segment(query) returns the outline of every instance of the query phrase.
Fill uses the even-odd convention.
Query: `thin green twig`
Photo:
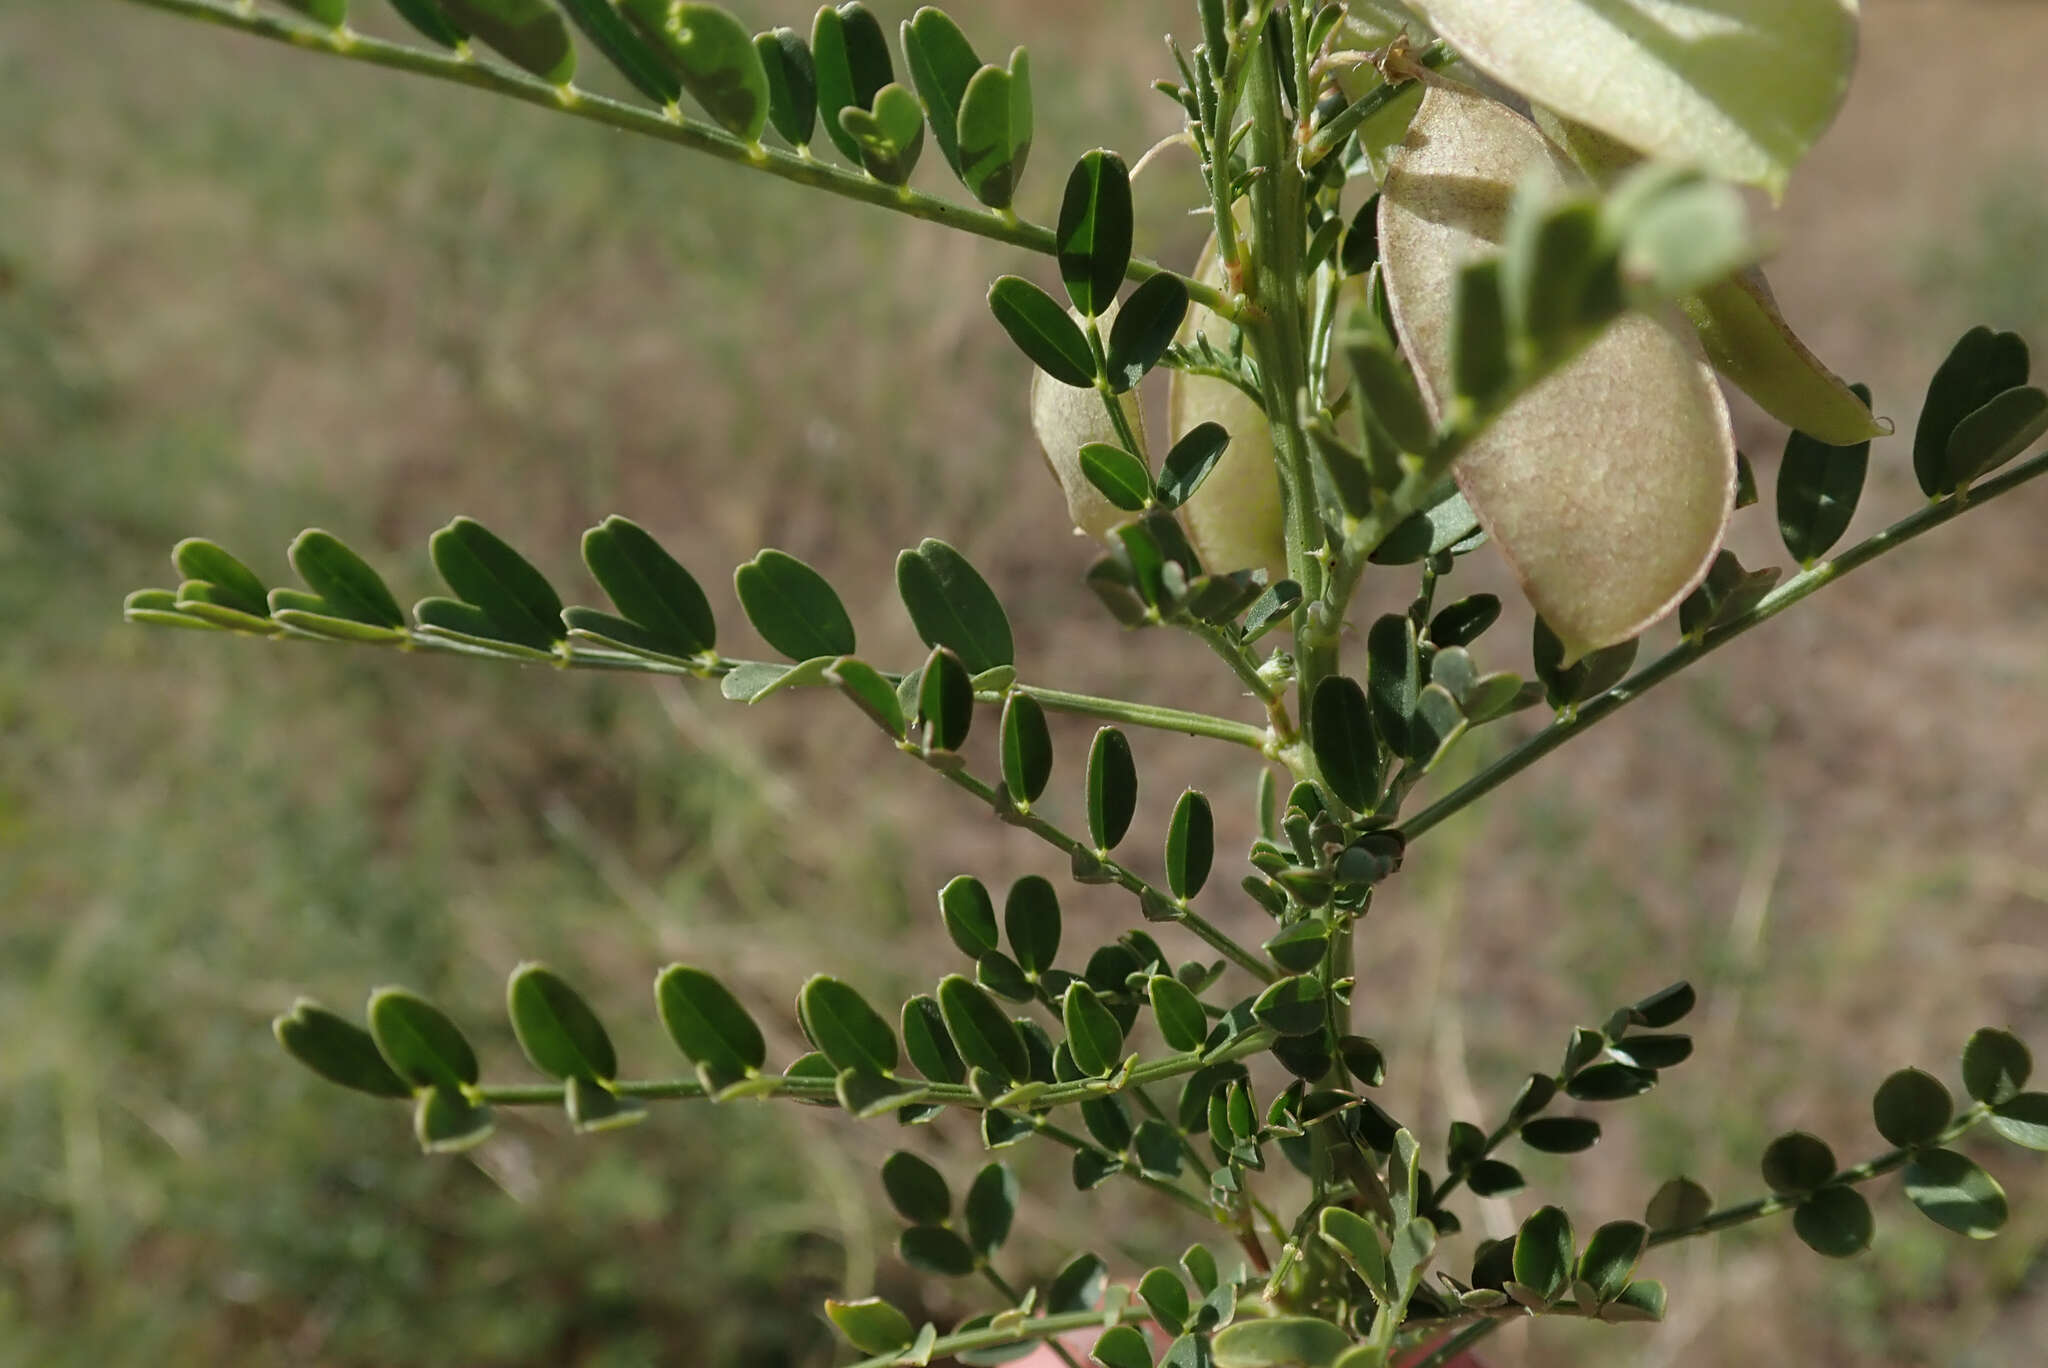
[[[1660,1228],[1649,1233],[1646,1247],[1652,1249],[1683,1240],[1705,1236],[1798,1208],[1807,1193],[1777,1193],[1715,1211],[1684,1226]],[[1855,1186],[1905,1167],[1917,1153],[1946,1146],[1980,1124],[1990,1113],[1990,1107],[1980,1103],[1967,1110],[1923,1145],[1891,1150],[1836,1174],[1824,1187]],[[1532,1315],[1594,1316],[1598,1312],[1567,1302],[1539,1313],[1515,1304],[1464,1312],[1477,1320],[1413,1364],[1411,1368],[1439,1368],[1507,1322]],[[1435,1333],[1445,1322],[1432,1321],[1423,1333]]]
[[[1505,1320],[1487,1319],[1467,1326],[1438,1345],[1425,1356],[1412,1362],[1407,1368],[1443,1368],[1466,1350],[1489,1336],[1505,1324]]]
[[[671,678],[718,679],[741,669],[778,664],[712,655],[692,660],[641,655],[571,639],[560,644],[554,654],[500,650],[451,638],[407,631],[405,639],[386,648],[452,655],[507,664],[617,673],[637,673]],[[1221,741],[1265,753],[1272,739],[1268,730],[1255,724],[1174,708],[1017,683],[1010,690],[1030,696],[1047,709],[1137,727]],[[338,642],[332,638],[281,628],[264,639],[332,645],[373,645],[378,643]],[[977,703],[1000,705],[1005,698],[1003,691],[983,690],[976,693]],[[896,684],[903,676],[884,673],[884,678]],[[260,636],[219,628],[234,635]]]
[[[991,1266],[984,1261],[980,1266],[983,1276],[998,1293],[1006,1299],[1011,1307],[1018,1307],[1022,1302],[1022,1295]],[[1046,1340],[1045,1345],[1068,1368],[1083,1368],[1058,1338]]]
[[[1410,841],[1444,821],[1540,759],[1691,664],[1852,571],[1972,508],[2008,493],[2048,472],[2048,451],[2043,451],[1965,492],[1927,505],[1830,560],[1820,561],[1776,587],[1746,616],[1682,643],[1607,692],[1569,712],[1400,826]]]
[[[939,1337],[932,1347],[932,1361],[940,1361],[963,1352],[1042,1341],[1073,1332],[1105,1329],[1113,1325],[1143,1323],[1151,1319],[1149,1312],[1140,1303],[1127,1303],[1115,1311],[1089,1310],[1025,1319],[1021,1322]],[[892,1351],[854,1363],[850,1368],[895,1368],[903,1362],[901,1351]]]

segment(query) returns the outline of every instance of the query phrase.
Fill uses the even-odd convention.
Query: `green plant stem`
[[[1260,1274],[1271,1273],[1271,1262],[1257,1231],[1254,1209],[1264,1216],[1278,1233],[1280,1224],[1246,1186],[1240,1186],[1238,1195],[1233,1232],[1251,1267]],[[1186,1132],[1171,1119],[1143,1087],[1133,1087],[1125,1090],[1149,1116],[1172,1129],[1183,1153],[1197,1174],[1205,1172],[1211,1163],[1199,1152]],[[1204,1205],[1204,1214],[1221,1223],[1215,1211]]]
[[[1085,334],[1093,359],[1096,375],[1095,388],[1105,408],[1113,429],[1124,450],[1146,464],[1149,472],[1149,457],[1121,402],[1121,397],[1110,387],[1108,359],[1101,334],[1100,319],[1091,314],[1085,320]]]
[[[394,643],[398,649],[445,654],[524,666],[547,665],[568,669],[645,674],[676,678],[717,679],[743,667],[764,663],[724,657],[693,661],[644,656],[571,640],[560,645],[555,656],[518,655],[435,635],[409,633],[406,642]],[[1048,709],[1131,726],[1217,740],[1265,753],[1272,739],[1267,729],[1249,723],[1169,707],[1101,697],[1025,684],[1014,684],[1011,691],[1028,695]],[[265,639],[335,645],[344,644],[303,632],[281,631]],[[982,690],[975,695],[978,703],[1000,705],[1006,696],[999,690]],[[901,681],[901,675],[885,675],[892,683]]]
[[[1318,86],[1312,74],[1315,54],[1309,50],[1308,36],[1313,20],[1314,5],[1304,3],[1290,6],[1288,13],[1291,29],[1290,49],[1293,60],[1293,85],[1297,117],[1297,140],[1305,142],[1309,135],[1318,94]]]
[[[1509,1114],[1486,1138],[1482,1148],[1463,1163],[1453,1168],[1438,1184],[1428,1200],[1431,1209],[1441,1208],[1448,1197],[1467,1181],[1473,1168],[1487,1158],[1525,1123],[1545,1111],[1555,1098],[1564,1095],[1568,1077],[1562,1070],[1550,1078],[1556,1092],[1542,1106],[1526,1111],[1517,1111],[1511,1102]]]
[[[1198,353],[1178,346],[1168,350],[1159,363],[1161,368],[1173,370],[1187,375],[1220,380],[1230,384],[1248,399],[1263,405],[1263,393],[1254,376],[1238,365],[1207,362],[1197,359]]]
[[[2048,451],[2043,451],[1967,491],[1925,506],[1832,559],[1818,562],[1778,586],[1744,617],[1682,643],[1607,692],[1561,715],[1547,729],[1526,741],[1400,826],[1411,842],[1611,714],[1701,658],[1865,564],[1960,515],[1967,508],[1983,505],[2048,472]]]
[[[1536,366],[1519,370],[1491,401],[1481,406],[1464,399],[1438,432],[1430,450],[1419,458],[1403,456],[1404,474],[1398,485],[1363,518],[1346,518],[1343,543],[1335,555],[1326,601],[1331,622],[1341,624],[1348,611],[1349,601],[1371,555],[1409,516],[1421,511],[1460,455],[1513,403],[1573,359],[1605,329],[1592,331]]]
[[[1127,1077],[1053,1084],[1031,1098],[1028,1106],[1039,1111],[1083,1102],[1144,1084],[1180,1077],[1210,1065],[1233,1062],[1268,1049],[1275,1037],[1270,1029],[1259,1027],[1244,1033],[1214,1051],[1175,1054],[1136,1065]],[[835,1081],[828,1077],[787,1077],[764,1073],[753,1080],[759,1090],[746,1094],[751,1097],[837,1104]],[[698,1079],[620,1080],[605,1084],[617,1096],[645,1101],[708,1100],[712,1095]],[[563,1084],[481,1085],[469,1090],[476,1100],[506,1106],[562,1105]],[[904,1103],[955,1106],[970,1110],[984,1110],[988,1105],[966,1085],[910,1081],[918,1091],[904,1097]]]
[[[236,6],[231,0],[130,0],[134,3],[302,49],[481,89],[616,129],[662,140],[795,183],[1045,255],[1057,253],[1053,229],[1020,219],[1012,212],[962,205],[903,187],[889,186],[862,173],[833,166],[811,157],[739,140],[718,128],[675,113],[655,111],[569,86],[555,86],[540,79],[463,56],[389,42],[341,28],[334,29]],[[1233,319],[1238,311],[1224,293],[1182,276],[1191,298]],[[1155,262],[1134,257],[1126,277],[1136,282],[1167,271]]]
[[[1798,1207],[1802,1194],[1775,1194],[1716,1211],[1689,1225],[1652,1230],[1647,1240],[1650,1248],[1721,1231]],[[1991,1114],[1989,1106],[1979,1103],[1966,1110],[1939,1134],[1922,1146],[1896,1148],[1837,1173],[1827,1186],[1853,1186],[1887,1174],[1907,1165],[1918,1151],[1943,1147],[1970,1131]]]
[[[1234,631],[1207,623],[1189,622],[1188,629],[1200,637],[1229,668],[1252,696],[1262,702],[1268,717],[1268,728],[1264,734],[1265,752],[1269,758],[1281,758],[1282,752],[1295,745],[1299,736],[1283,691],[1275,688],[1259,673],[1259,664],[1249,645]]]
[[[989,1264],[982,1262],[980,1268],[985,1280],[1014,1308],[1022,1303],[1021,1294]],[[1069,1368],[1083,1368],[1058,1339],[1048,1339],[1045,1346]]]
[[[1022,684],[1014,690],[1031,697],[1048,709],[1146,728],[1217,740],[1264,751],[1271,738],[1267,729],[1210,715],[1145,704],[1102,698]],[[1000,694],[977,694],[977,702],[999,702]]]
[[[1276,980],[1277,972],[1255,954],[1176,899],[1036,813],[1020,811],[1010,802],[1007,792],[983,782],[954,765],[934,764],[930,766],[954,784],[989,805],[1005,821],[1030,831],[1069,856],[1077,868],[1097,869],[1102,877],[1139,897],[1147,919],[1178,923],[1260,981],[1267,984]]]
[[[941,1361],[959,1353],[1048,1340],[1072,1332],[1103,1329],[1120,1324],[1142,1324],[1152,1319],[1141,1303],[1129,1303],[1115,1311],[1092,1310],[1064,1313],[1025,1320],[1013,1326],[993,1327],[938,1338],[933,1347],[932,1361]],[[895,1368],[903,1362],[900,1351],[893,1351],[854,1363],[850,1368]]]

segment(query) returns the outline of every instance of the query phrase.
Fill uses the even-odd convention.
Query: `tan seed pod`
[[[1563,642],[1569,659],[1633,637],[1676,607],[1708,571],[1732,512],[1736,480],[1735,449],[1725,402],[1688,329],[1637,312],[1625,316],[1569,365],[1517,400],[1459,459],[1454,471],[1461,489],[1511,565],[1530,600]],[[1525,175],[1548,176],[1561,185],[1573,172],[1530,122],[1475,90],[1433,85],[1389,173],[1380,209],[1380,242],[1390,303],[1403,345],[1417,366],[1432,413],[1439,421],[1451,395],[1452,283],[1462,265],[1497,249],[1510,202]]]
[[[1099,392],[1093,388],[1068,386],[1034,367],[1030,392],[1031,422],[1048,465],[1062,488],[1071,518],[1078,531],[1098,540],[1109,541],[1115,527],[1135,515],[1117,508],[1089,482],[1080,465],[1079,448],[1092,443],[1123,445]],[[1140,448],[1135,454],[1150,466],[1140,401],[1135,389],[1117,397]],[[1118,311],[1113,301],[1098,319],[1098,327],[1106,337]],[[1071,308],[1068,313],[1085,326],[1085,319]]]
[[[1264,567],[1274,582],[1286,576],[1286,552],[1280,484],[1270,426],[1262,407],[1229,381],[1173,371],[1168,382],[1169,441],[1175,442],[1202,422],[1219,422],[1232,438],[1221,459],[1180,511],[1191,541],[1205,568],[1215,572]],[[1197,305],[1192,307],[1179,339],[1185,343],[1198,335],[1220,348],[1229,343],[1230,321]],[[1226,275],[1213,234],[1199,258],[1196,276],[1206,284],[1222,287]]]

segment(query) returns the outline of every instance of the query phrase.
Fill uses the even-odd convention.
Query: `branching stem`
[[[1649,1249],[1714,1233],[1798,1208],[1805,1194],[1774,1194],[1715,1211],[1688,1225],[1651,1230],[1646,1243]],[[1968,1109],[1924,1145],[1913,1148],[1896,1148],[1836,1174],[1826,1186],[1855,1186],[1904,1167],[1919,1152],[1948,1145],[1981,1123],[1990,1113],[1990,1108],[1980,1103]],[[1514,1304],[1466,1313],[1479,1319],[1414,1363],[1412,1368],[1441,1368],[1465,1350],[1508,1322],[1531,1314],[1581,1316],[1594,1314],[1572,1303],[1565,1303],[1537,1314]],[[1445,1322],[1433,1321],[1426,1333],[1437,1333]]]
[[[1114,1312],[1099,1310],[1078,1311],[1027,1319],[1018,1324],[998,1326],[938,1338],[933,1346],[933,1361],[940,1361],[963,1352],[1048,1340],[1067,1333],[1106,1328],[1110,1325],[1142,1323],[1151,1319],[1143,1304],[1127,1304]],[[901,1351],[893,1351],[854,1363],[850,1368],[891,1368],[902,1363]]]
[[[1271,1030],[1259,1026],[1210,1052],[1185,1052],[1136,1064],[1126,1077],[1053,1084],[1031,1098],[1029,1107],[1037,1112],[1111,1095],[1132,1087],[1184,1076],[1204,1067],[1248,1058],[1270,1047],[1275,1037]],[[831,1077],[762,1075],[754,1078],[746,1096],[837,1104],[836,1082]],[[698,1101],[711,1099],[712,1093],[696,1079],[619,1080],[605,1085],[616,1096],[645,1101]],[[469,1090],[476,1100],[496,1105],[515,1106],[562,1105],[562,1083],[524,1085],[481,1085]],[[966,1085],[921,1082],[904,1102],[985,1110],[987,1104]]]

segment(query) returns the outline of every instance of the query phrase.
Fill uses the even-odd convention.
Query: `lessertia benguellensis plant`
[[[933,538],[901,553],[895,579],[928,657],[871,663],[831,585],[794,554],[767,548],[735,572],[738,601],[774,660],[730,657],[698,582],[636,523],[614,516],[584,535],[583,558],[612,609],[574,606],[499,536],[459,516],[431,539],[447,593],[404,610],[375,570],[329,532],[302,532],[288,555],[305,588],[274,588],[218,545],[194,538],[173,552],[182,585],[129,598],[135,622],[547,666],[699,677],[739,702],[859,709],[885,746],[1050,847],[1060,874],[1129,893],[1132,929],[1099,947],[1064,942],[1056,884],[1030,875],[999,896],[969,873],[938,890],[938,914],[968,964],[886,1015],[840,978],[812,977],[795,1001],[812,1053],[772,1062],[749,1011],[703,966],[669,965],[655,979],[655,1008],[691,1070],[680,1078],[626,1079],[593,1007],[544,965],[511,974],[508,1011],[540,1083],[489,1083],[455,1022],[402,988],[373,992],[364,1025],[302,1000],[275,1027],[292,1056],[344,1087],[411,1103],[423,1146],[454,1151],[488,1135],[495,1107],[559,1105],[582,1131],[640,1121],[653,1101],[803,1100],[896,1125],[974,1126],[990,1151],[1035,1141],[1069,1149],[1077,1187],[1133,1181],[1221,1226],[1222,1244],[1136,1276],[1081,1252],[1047,1285],[1018,1288],[997,1268],[1020,1192],[1001,1160],[980,1169],[957,1204],[943,1174],[908,1148],[882,1166],[907,1262],[937,1275],[986,1277],[1000,1305],[943,1331],[872,1297],[825,1307],[863,1364],[997,1363],[1072,1334],[1101,1365],[1440,1365],[1515,1318],[1658,1319],[1667,1291],[1638,1270],[1657,1247],[1780,1213],[1821,1254],[1855,1255],[1874,1231],[1862,1185],[1897,1171],[1909,1202],[1949,1229],[1986,1237],[2007,1217],[1999,1184],[1953,1143],[1976,1128],[2048,1150],[2048,1094],[2030,1091],[2026,1046],[1987,1027],[1962,1050],[1963,1103],[1927,1072],[1897,1071],[1874,1094],[1881,1153],[1847,1166],[1816,1136],[1785,1134],[1762,1155],[1764,1195],[1723,1207],[1685,1178],[1581,1238],[1563,1204],[1538,1204],[1514,1236],[1453,1253],[1457,1198],[1522,1191],[1512,1147],[1576,1153],[1602,1135],[1591,1109],[1644,1093],[1691,1055],[1685,983],[1608,1011],[1485,1124],[1461,1119],[1431,1148],[1373,1099],[1387,1066],[1351,993],[1373,906],[1411,841],[1657,684],[1865,563],[2047,471],[2048,401],[2019,336],[1978,328],[1962,337],[1929,386],[1910,459],[1926,501],[1871,538],[1839,550],[1885,420],[1801,345],[1772,302],[1738,186],[1775,194],[1842,102],[1857,47],[1856,0],[1786,0],[1688,20],[1664,5],[1654,53],[1627,0],[1201,0],[1161,82],[1203,171],[1211,244],[1186,275],[1134,254],[1131,171],[1114,151],[1089,151],[1071,166],[1056,224],[1026,222],[1011,205],[1034,142],[1027,52],[985,61],[952,18],[924,7],[890,37],[860,2],[756,34],[719,6],[658,0],[391,0],[426,43],[393,43],[352,30],[348,0],[139,0],[304,50],[476,87],[1054,259],[1065,302],[1019,274],[992,283],[990,312],[1033,365],[1031,417],[1076,524],[1102,544],[1084,584],[1121,624],[1197,635],[1242,685],[1241,716],[1062,690],[1054,661],[1018,661],[1002,603],[958,550]],[[1210,800],[1190,788],[1172,811],[1159,884],[1117,859],[1136,811],[1131,727],[1242,747],[1262,772],[1262,837],[1219,879]],[[1791,569],[1743,566],[1720,544],[1733,514],[1758,497],[1732,439],[1719,382],[1736,383],[1790,429],[1774,502]],[[1539,616],[1526,673],[1490,667],[1498,599],[1448,591],[1461,558],[1491,546],[1504,555]],[[1409,799],[1471,731],[1522,709],[1549,709],[1549,724],[1423,807]],[[1040,808],[1056,767],[1048,710],[1102,722],[1080,771],[1086,823],[1070,830]],[[1407,612],[1345,626],[1366,574],[1416,586]],[[1155,464],[1135,390],[1165,370],[1170,430]],[[614,66],[645,101],[610,100],[573,84],[579,56]],[[1272,920],[1268,938],[1245,945],[1212,914],[1244,896]],[[910,188],[927,140],[970,199]],[[1000,772],[973,773],[961,747],[975,727],[999,732]],[[1638,636],[1675,612],[1678,644],[1639,665]]]

